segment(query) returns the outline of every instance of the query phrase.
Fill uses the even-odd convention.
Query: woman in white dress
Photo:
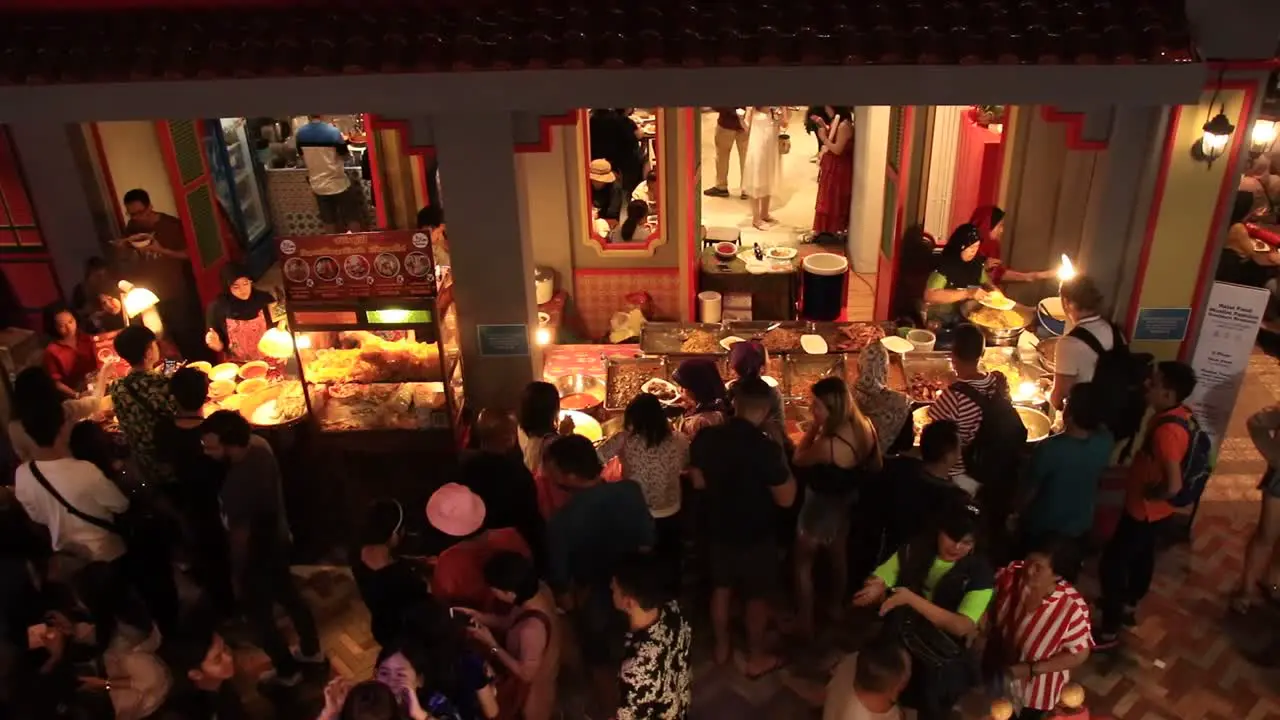
[[[778,107],[754,107],[749,109],[746,125],[749,133],[742,182],[742,191],[750,197],[753,227],[763,230],[767,227],[766,223],[776,222],[769,212],[771,199],[778,189],[781,181],[781,155],[778,136],[786,125],[785,109]]]

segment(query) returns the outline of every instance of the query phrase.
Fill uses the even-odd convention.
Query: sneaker
[[[292,674],[283,676],[279,675],[275,668],[271,668],[261,674],[258,679],[259,683],[274,686],[288,688],[293,688],[300,684],[303,678],[301,671],[296,671]]]
[[[322,649],[312,654],[305,654],[299,649],[291,651],[294,659],[300,663],[314,665],[327,664],[328,660]]]
[[[713,187],[704,191],[704,196],[715,197],[729,197],[729,191],[725,188]]]
[[[1095,629],[1093,633],[1094,650],[1101,651],[1113,648],[1119,646],[1119,635],[1115,632],[1106,631]]]

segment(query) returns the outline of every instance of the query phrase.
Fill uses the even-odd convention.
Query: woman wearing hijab
[[[680,425],[681,431],[692,440],[700,430],[706,427],[722,424],[725,420],[725,386],[715,362],[706,358],[692,358],[682,362],[673,374],[671,379],[683,390],[687,408]]]
[[[273,297],[268,293],[254,288],[252,279],[245,267],[235,263],[228,263],[222,271],[225,290],[209,304],[207,311],[207,332],[205,338],[206,345],[215,352],[222,353],[227,360],[237,362],[260,359],[258,343],[268,328],[272,326],[270,308],[274,303]]]
[[[905,434],[909,443],[910,435],[903,430],[910,428],[909,418],[911,401],[906,394],[888,388],[886,383],[889,369],[889,352],[880,342],[874,342],[864,347],[859,356],[859,375],[853,390],[854,398],[858,406],[875,427],[881,452],[887,453],[901,436]]]
[[[975,227],[981,240],[978,253],[984,259],[986,268],[994,283],[1009,282],[1025,282],[1056,278],[1056,270],[1026,272],[1010,269],[1003,264],[1002,239],[1005,228],[1003,224],[1006,214],[1004,210],[992,205],[984,205],[975,209],[971,216],[969,224]]]
[[[1262,244],[1256,246],[1264,248],[1261,252],[1256,248],[1245,223],[1255,210],[1256,196],[1249,191],[1238,191],[1235,197],[1226,242],[1221,256],[1215,280],[1260,288],[1265,287],[1275,273],[1275,268],[1280,265],[1280,253]]]
[[[985,267],[980,251],[981,238],[976,227],[969,223],[958,226],[942,250],[934,270],[927,279],[924,300],[930,315],[948,321],[959,319],[959,303],[968,300],[982,300],[994,286]]]

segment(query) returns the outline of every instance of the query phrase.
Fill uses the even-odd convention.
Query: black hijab
[[[270,294],[256,288],[252,290],[249,298],[245,300],[238,299],[230,290],[230,286],[239,278],[252,278],[246,267],[238,263],[227,263],[222,269],[221,273],[224,289],[220,296],[225,319],[229,319],[241,321],[252,320],[274,301]]]
[[[963,250],[981,241],[978,229],[972,224],[966,223],[957,227],[942,250],[935,269],[947,279],[947,289],[961,289],[980,285],[985,259],[979,255],[966,262],[962,257]]]

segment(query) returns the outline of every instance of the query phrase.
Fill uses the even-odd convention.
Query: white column
[[[949,236],[951,226],[949,216],[951,207],[957,159],[959,128],[965,106],[936,106],[934,112],[928,179],[925,200],[925,230],[942,241]]]
[[[883,224],[885,180],[890,124],[890,106],[857,106],[855,110],[855,137],[851,218],[848,239],[848,252],[854,271],[861,273],[877,273]]]
[[[467,402],[472,408],[495,407],[514,408],[524,385],[534,378],[534,368],[540,364],[539,353],[529,332],[530,355],[485,357],[479,353],[477,325],[523,325],[530,331],[537,325],[534,297],[532,244],[522,231],[516,180],[512,117],[509,113],[495,111],[431,116],[436,151],[449,187],[447,214]]]

